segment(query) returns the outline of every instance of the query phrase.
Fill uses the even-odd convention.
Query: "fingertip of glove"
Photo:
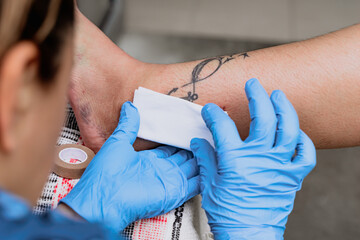
[[[218,105],[217,105],[213,103],[207,103],[202,109],[201,114],[204,120],[208,127],[214,121],[212,121],[214,118],[215,117],[224,112],[223,111]]]
[[[121,108],[121,113],[120,111],[121,116],[126,116],[129,112],[130,111],[138,112],[137,108],[134,106],[132,102],[128,101],[124,103]]]
[[[136,107],[129,101],[127,101],[122,105],[119,120],[118,125],[114,132],[118,132],[119,128],[126,128],[128,132],[133,132],[136,136],[140,123],[140,119],[138,111]]]
[[[252,78],[248,80],[245,85],[245,92],[248,99],[249,101],[252,94],[251,94],[257,86],[261,86],[259,80],[256,78]]]
[[[209,104],[204,105],[204,107],[203,107],[201,112],[203,117],[205,117],[203,116],[209,113],[209,111],[210,111],[219,106],[215,105],[217,104],[211,103],[207,103]]]
[[[277,101],[281,100],[285,98],[285,93],[284,95],[283,91],[279,90],[274,90],[271,95],[271,98],[273,101]]]
[[[193,138],[190,143],[190,147],[192,151],[196,151],[199,147],[198,140],[199,142],[199,138]]]
[[[133,104],[131,101],[127,101],[123,104],[122,109],[125,108],[123,109],[131,108],[135,109],[137,112],[137,109]]]
[[[259,80],[256,78],[252,78],[248,80],[245,85],[245,90],[251,87],[251,86],[260,84]]]
[[[252,78],[250,79],[246,82],[246,86],[249,86],[253,84],[258,84],[259,82],[260,81],[256,78]]]

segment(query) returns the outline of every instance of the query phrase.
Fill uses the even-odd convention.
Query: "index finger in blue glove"
[[[207,126],[212,133],[214,141],[217,151],[225,151],[230,150],[235,147],[242,143],[237,129],[235,124],[231,118],[219,107],[216,104],[210,103],[205,105],[202,109],[201,113],[204,120]]]
[[[140,119],[137,108],[130,102],[128,101],[123,104],[121,110],[119,122],[117,128],[116,128],[110,138],[114,138],[118,140],[127,141],[132,145],[135,141],[138,133],[140,121]]]
[[[186,161],[182,164],[179,166],[184,175],[189,179],[194,177],[195,176],[199,174],[199,167],[195,158],[193,158],[191,159]]]
[[[204,189],[205,185],[209,183],[217,174],[217,169],[218,171],[216,156],[214,148],[213,148],[207,140],[203,139],[193,138],[190,146],[196,159],[199,166],[201,185],[202,190]]]
[[[171,156],[178,152],[181,149],[171,146],[163,145],[151,150],[147,150],[156,154],[157,157],[162,158],[166,158]]]
[[[267,148],[273,147],[275,136],[276,125],[277,121],[273,106],[270,100],[269,96],[265,90],[261,85],[257,79],[253,78],[253,79],[248,80],[245,86],[245,90],[249,103],[249,110],[251,119],[249,135],[245,142],[256,141],[260,141],[261,145]]]
[[[298,143],[296,147],[297,154],[296,155],[292,161],[292,164],[294,164],[301,168],[300,169],[300,173],[302,178],[305,178],[311,171],[315,166],[316,164],[316,150],[314,145],[310,138],[301,130],[300,129],[300,133]]]
[[[189,200],[200,193],[200,176],[198,175],[188,180],[188,194],[185,200],[185,202]]]
[[[168,157],[168,159],[174,162],[179,166],[188,160],[192,158],[193,158],[193,154],[189,151],[185,150],[181,150]]]
[[[290,149],[295,149],[300,131],[298,117],[296,111],[283,92],[279,90],[274,90],[271,96],[271,99],[278,119],[277,126],[275,141],[275,147],[280,146],[286,146]]]

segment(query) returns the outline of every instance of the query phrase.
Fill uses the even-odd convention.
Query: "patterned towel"
[[[208,233],[208,228],[204,232],[200,222],[204,222],[204,219],[201,217],[202,213],[199,213],[199,199],[193,199],[169,213],[153,218],[140,220],[129,225],[124,231],[124,233],[127,239],[142,240],[152,239],[157,240],[163,240],[167,239],[176,240],[185,240],[200,239],[200,235],[202,239],[210,239]],[[40,197],[37,204],[34,209],[34,214],[42,214],[56,207],[59,201],[68,194],[80,179],[69,179],[63,178],[53,173],[51,173]],[[67,115],[65,123],[58,140],[58,145],[67,144],[83,144],[78,126],[73,112],[70,106],[68,104],[67,111]]]

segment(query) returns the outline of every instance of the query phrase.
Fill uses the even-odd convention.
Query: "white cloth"
[[[202,118],[201,113],[202,106],[172,96],[166,95],[141,87],[135,91],[133,103],[138,109],[140,116],[140,127],[138,137],[158,143],[169,145],[188,150],[190,150],[190,143],[192,138],[205,138],[213,147],[214,144],[212,135]]]

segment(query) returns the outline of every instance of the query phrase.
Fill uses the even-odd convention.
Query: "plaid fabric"
[[[187,203],[182,206],[164,215],[149,219],[140,220],[129,225],[124,231],[125,239],[148,240],[146,239],[162,240],[169,239],[173,240],[194,239],[199,239],[198,235],[193,225],[193,217],[191,213],[191,209],[188,207],[189,203]],[[53,173],[51,173],[40,197],[34,209],[34,214],[42,214],[56,207],[59,201],[68,194],[80,179],[69,179],[63,178]],[[75,117],[70,105],[67,106],[67,116],[58,141],[58,145],[67,144],[83,144]]]

